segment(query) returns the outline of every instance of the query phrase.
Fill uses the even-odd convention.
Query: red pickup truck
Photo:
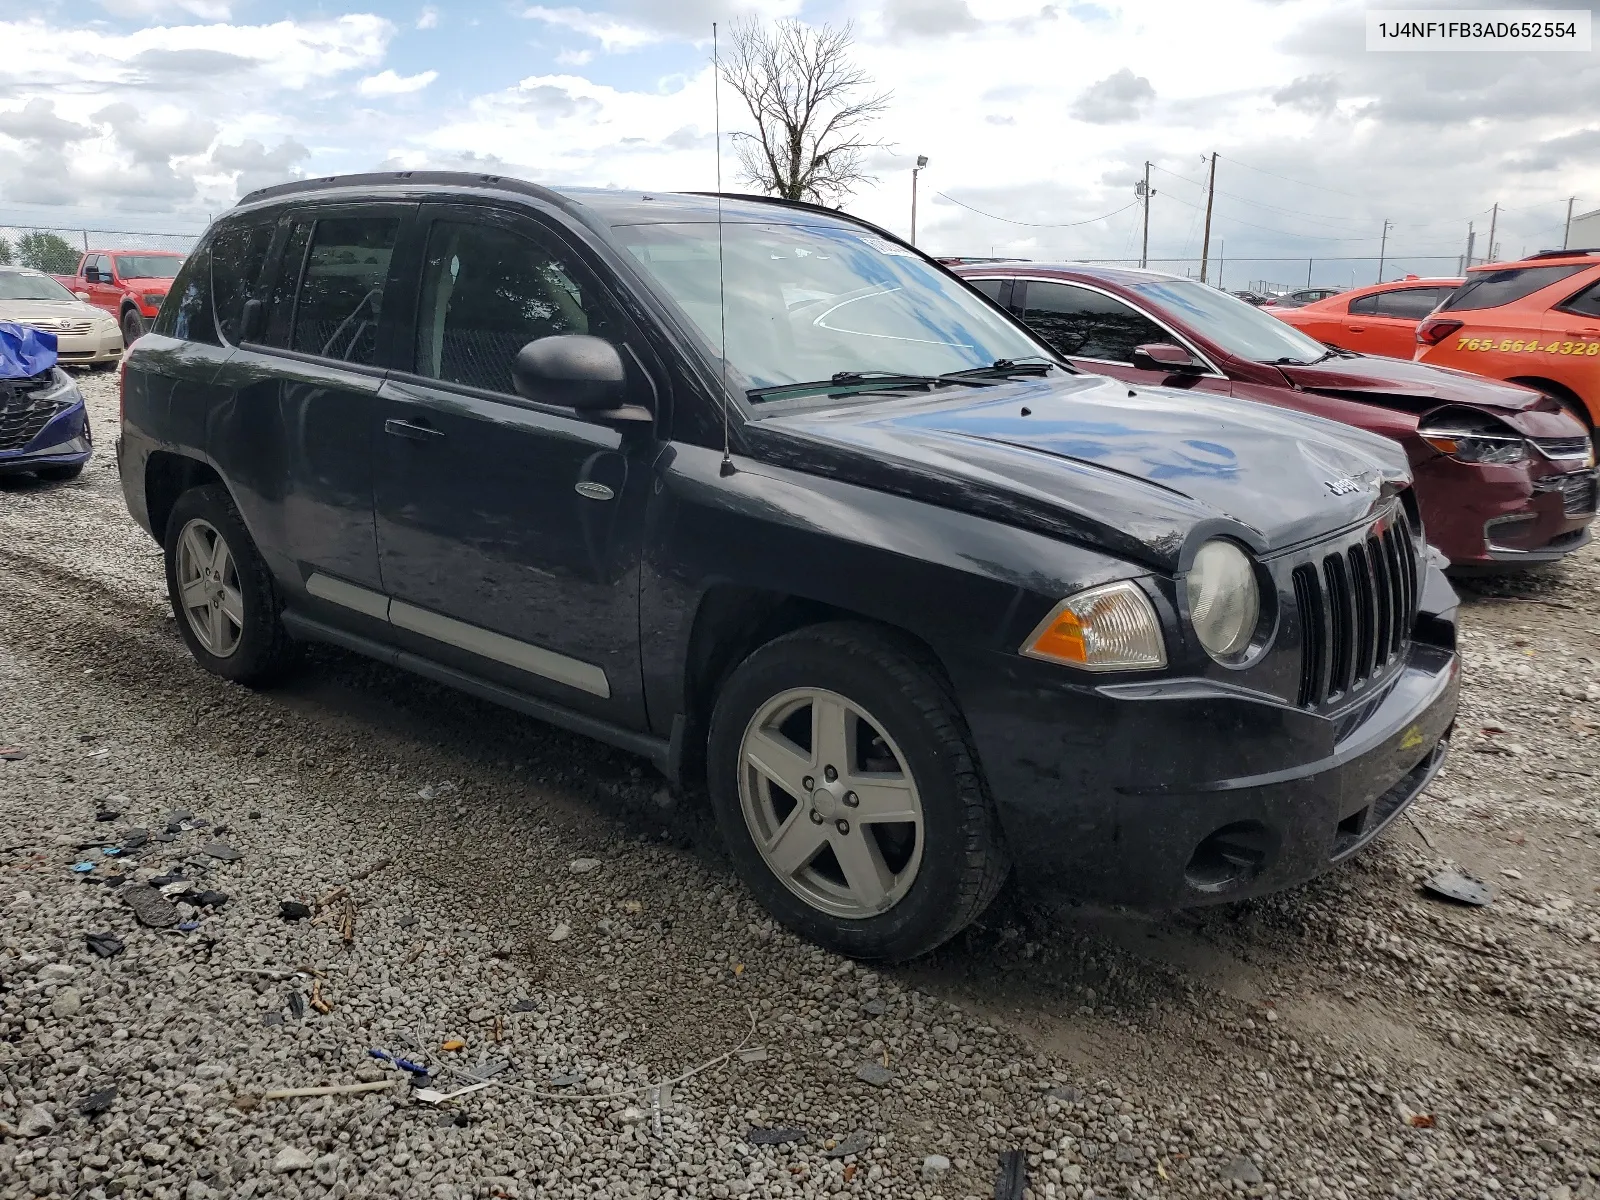
[[[173,251],[93,249],[83,255],[73,276],[56,277],[81,299],[117,317],[123,333],[124,344],[129,345],[143,333],[154,319],[186,256]]]

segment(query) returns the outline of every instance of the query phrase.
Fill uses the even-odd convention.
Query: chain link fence
[[[90,249],[123,250],[166,250],[188,253],[199,239],[199,234],[144,232],[73,227],[52,227],[0,225],[0,265],[10,264],[26,266],[53,274],[73,274],[82,254]]]

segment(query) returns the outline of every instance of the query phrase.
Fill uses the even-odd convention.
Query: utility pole
[[[1311,286],[1312,280],[1312,273],[1313,259],[1308,258],[1308,263],[1307,280],[1306,285],[1308,289]]]
[[[1469,221],[1469,231],[1466,248],[1465,261],[1466,268],[1470,269],[1473,264],[1473,256],[1475,240],[1475,235],[1473,222]]]
[[[1206,282],[1214,193],[1215,170],[1217,154],[1213,152],[1210,157],[1210,164],[1203,244],[1199,279],[1202,283]]]
[[[1216,287],[1221,290],[1223,286],[1223,276],[1225,260],[1225,240],[1219,237],[1219,246]]]
[[[917,191],[918,177],[920,170],[926,167],[929,161],[926,155],[918,155],[913,170],[911,205],[911,225],[910,242],[914,247],[916,243],[917,209]]]
[[[1567,208],[1566,222],[1565,224],[1562,250],[1569,249],[1570,228],[1573,206],[1576,197],[1569,197]]]
[[[1376,282],[1381,285],[1386,253],[1386,243],[1387,233],[1392,224],[1389,220],[1385,218],[1380,245],[1380,255]]]
[[[1136,194],[1143,200],[1143,234],[1141,250],[1140,269],[1146,269],[1148,259],[1148,242],[1150,207],[1150,199],[1154,193],[1150,189],[1149,177],[1152,164],[1147,160],[1144,165],[1144,177],[1142,183],[1136,185]]]
[[[1488,238],[1486,261],[1494,261],[1497,257],[1495,243],[1495,234],[1498,211],[1497,201],[1492,207],[1491,225]]]

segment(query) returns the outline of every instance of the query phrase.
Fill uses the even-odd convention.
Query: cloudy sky
[[[1338,259],[1376,253],[1384,220],[1393,221],[1388,254],[1415,271],[1453,271],[1473,221],[1484,253],[1492,203],[1502,205],[1496,235],[1502,257],[1560,244],[1568,195],[1579,212],[1600,208],[1600,57],[1596,53],[1378,54],[1364,50],[1363,4],[1346,0],[597,0],[285,4],[278,0],[44,0],[0,5],[0,223],[192,232],[250,188],[295,175],[427,165],[487,168],[540,181],[656,188],[710,188],[714,179],[709,25],[739,15],[855,23],[858,60],[892,96],[871,164],[879,180],[853,197],[850,210],[906,233],[914,156],[930,156],[921,184],[919,243],[937,253],[1123,258],[1140,253],[1133,185],[1152,161],[1151,258],[1199,255],[1207,154],[1218,152],[1213,257],[1220,250],[1234,287],[1250,279],[1303,280],[1311,257],[1318,282],[1369,282],[1376,264]],[[738,126],[737,99],[723,89],[724,126]],[[732,149],[724,156],[725,186],[738,186]]]

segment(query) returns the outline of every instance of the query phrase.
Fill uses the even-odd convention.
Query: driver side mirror
[[[252,298],[245,301],[241,313],[239,325],[239,341],[244,342],[253,342],[258,340],[262,333],[264,310],[263,302],[257,298]]]
[[[513,367],[513,384],[518,395],[533,402],[572,408],[581,416],[644,423],[653,419],[648,409],[626,403],[626,370],[618,347],[601,338],[583,334],[563,334],[541,338],[529,343],[518,352]]]
[[[1130,360],[1135,368],[1169,373],[1202,373],[1205,368],[1188,350],[1178,345],[1169,343],[1151,343],[1135,346]]]

